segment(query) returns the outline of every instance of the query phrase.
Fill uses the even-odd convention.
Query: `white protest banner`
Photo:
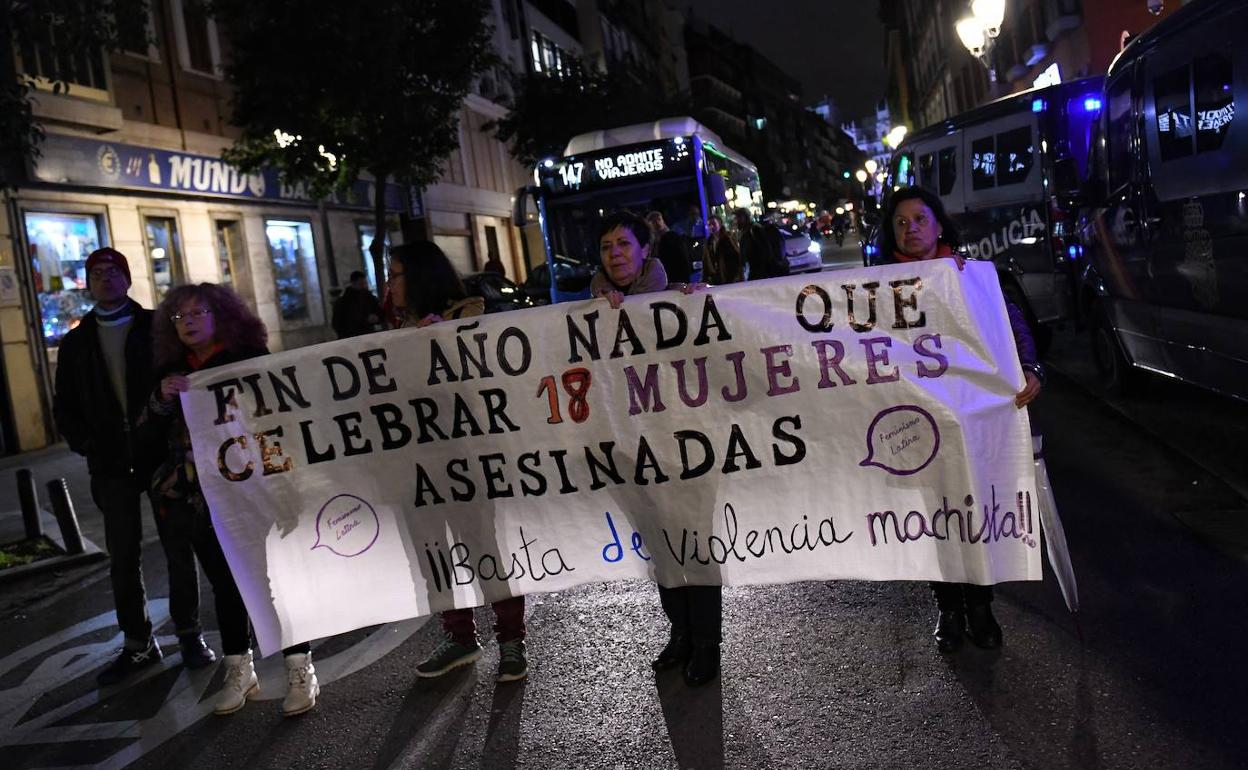
[[[664,584],[753,584],[832,579],[939,580],[979,583],[1041,579],[1028,415],[1012,403],[1024,382],[993,265],[970,262],[963,273],[944,259],[727,286],[689,295],[667,292],[629,298],[618,311],[596,300],[369,335],[281,353],[197,373],[183,402],[202,486],[265,655],[288,645],[374,624],[596,581],[646,577]]]

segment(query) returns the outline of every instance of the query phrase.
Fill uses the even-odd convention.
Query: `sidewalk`
[[[66,479],[83,538],[103,550],[105,541],[103,517],[91,498],[86,459],[70,451],[62,442],[41,450],[0,458],[0,531],[23,532],[16,476],[19,468],[28,468],[34,476],[39,507],[45,512],[45,532],[50,529],[51,506],[46,487],[47,482],[59,478]],[[107,568],[107,559],[31,576],[0,587],[0,612],[27,605],[59,591],[69,584]],[[158,539],[155,528],[149,516],[145,524],[144,543]]]

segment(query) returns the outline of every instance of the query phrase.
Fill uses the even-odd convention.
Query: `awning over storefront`
[[[130,189],[263,202],[306,204],[316,202],[303,184],[285,184],[275,169],[247,175],[216,157],[95,139],[48,134],[41,147],[42,157],[30,168],[30,179],[46,183],[110,189]],[[372,209],[375,185],[361,178],[346,192],[333,194],[325,200],[329,205],[346,208]],[[419,196],[400,185],[390,183],[385,186],[385,209],[419,216]]]

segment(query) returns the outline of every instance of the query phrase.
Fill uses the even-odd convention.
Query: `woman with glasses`
[[[152,479],[152,495],[161,517],[188,534],[198,559],[213,588],[217,617],[225,659],[225,679],[213,711],[218,714],[232,714],[260,693],[252,656],[252,629],[248,614],[215,532],[204,496],[198,482],[190,437],[178,395],[189,388],[188,374],[268,354],[267,332],[262,321],[228,287],[207,283],[173,288],[156,311],[153,321],[153,351],[159,382],[140,420],[140,430],[158,431],[168,436],[167,453]],[[288,717],[313,709],[319,689],[307,642],[284,650],[289,685],[282,711]]]

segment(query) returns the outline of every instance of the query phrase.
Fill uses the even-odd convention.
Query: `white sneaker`
[[[241,709],[249,698],[255,698],[259,693],[259,685],[254,666],[252,653],[249,649],[245,654],[224,656],[225,677],[223,687],[217,697],[213,712],[218,715],[225,715],[233,713]]]
[[[288,677],[288,687],[287,694],[283,702],[283,716],[293,716],[307,712],[315,706],[316,698],[319,693],[319,685],[311,659],[310,653],[288,655],[284,658]]]

